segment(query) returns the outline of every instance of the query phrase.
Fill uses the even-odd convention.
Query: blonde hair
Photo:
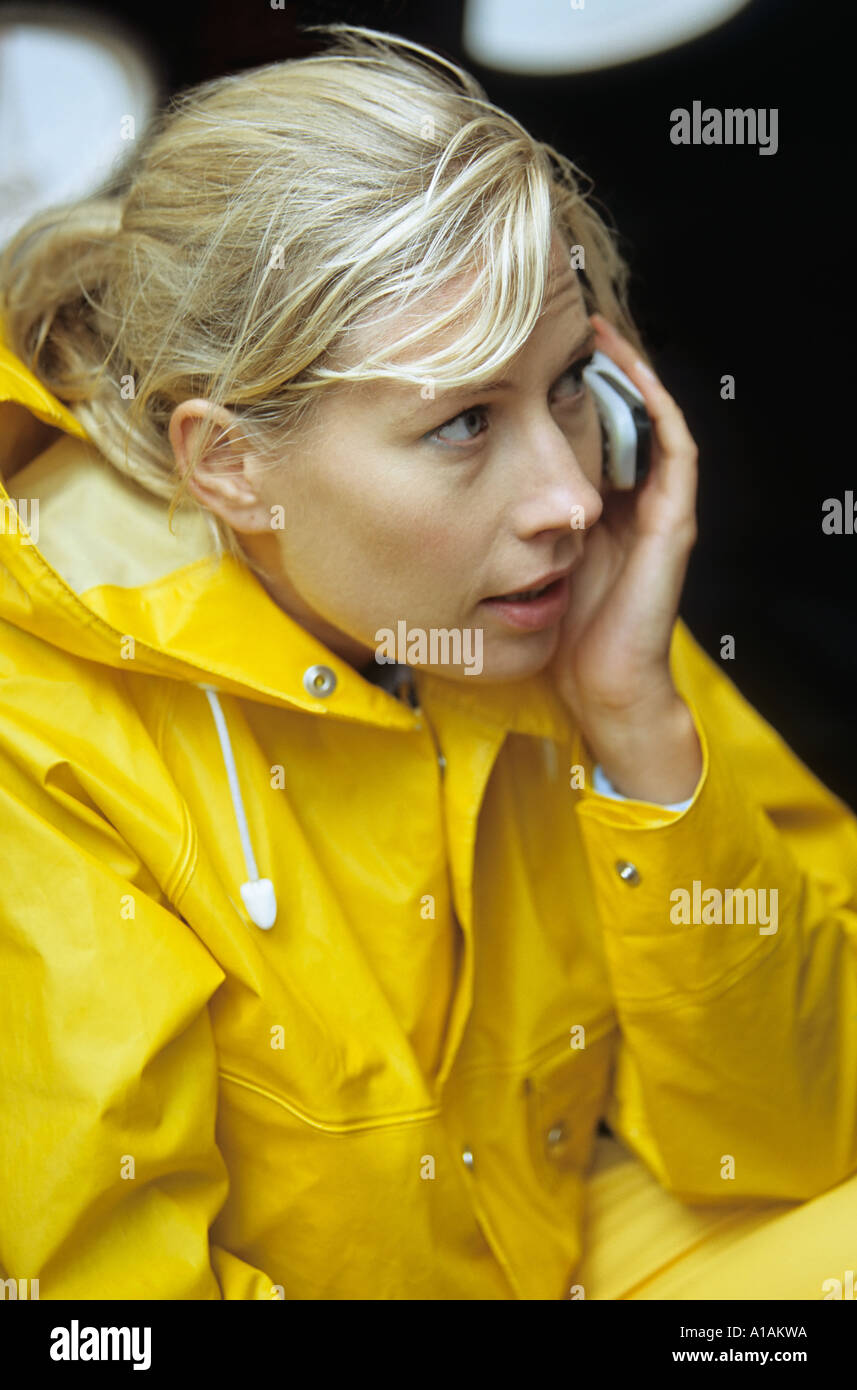
[[[599,311],[644,352],[626,303],[628,268],[572,163],[490,102],[474,77],[420,45],[363,27],[331,24],[310,27],[338,40],[316,54],[209,81],[181,94],[153,123],[129,164],[102,195],[36,216],[14,237],[0,259],[0,301],[9,345],[77,418],[101,453],[120,471],[175,506],[189,500],[168,441],[169,416],[182,399],[205,397],[234,411],[248,432],[273,445],[301,426],[322,394],[341,383],[385,377],[446,386],[472,384],[501,369],[525,343],[545,302],[553,230],[577,253],[587,312]],[[336,357],[364,321],[379,323],[457,277],[466,285],[462,295],[346,368]],[[428,336],[455,323],[463,330],[448,349],[414,354]],[[231,529],[209,514],[218,548],[242,554]],[[207,439],[203,430],[192,463],[195,467]]]

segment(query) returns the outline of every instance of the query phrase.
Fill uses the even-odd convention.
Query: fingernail
[[[638,359],[635,363],[635,368],[649,380],[656,384],[658,383],[658,379],[654,372],[644,363]]]

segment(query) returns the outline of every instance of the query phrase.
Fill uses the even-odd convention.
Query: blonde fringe
[[[627,306],[628,269],[576,166],[490,102],[473,76],[420,45],[363,27],[333,24],[312,27],[334,42],[318,54],[207,82],[180,95],[153,123],[121,178],[101,196],[37,215],[12,239],[0,258],[0,305],[10,346],[78,419],[102,454],[121,472],[172,505],[195,505],[175,465],[168,439],[169,418],[179,401],[200,396],[231,409],[263,450],[281,444],[309,418],[321,396],[343,382],[390,378],[448,386],[474,384],[504,366],[524,344],[545,302],[552,231],[584,250],[586,308],[603,313],[646,355]],[[463,291],[403,333],[384,332],[384,345],[354,361],[354,330],[369,322],[384,328],[402,310],[458,281]],[[234,533],[208,512],[216,547],[244,557]],[[462,327],[451,346],[431,352],[420,346],[453,323]],[[134,382],[134,399],[123,399],[122,380]],[[200,432],[193,467],[211,435]]]

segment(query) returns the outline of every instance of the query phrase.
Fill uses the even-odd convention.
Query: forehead
[[[475,275],[475,272],[452,279],[436,287],[411,305],[392,314],[353,325],[344,338],[336,355],[336,368],[343,369],[356,364],[368,353],[383,350],[385,343],[395,342],[462,301]],[[530,337],[545,323],[558,326],[561,318],[586,320],[587,312],[581,283],[560,237],[556,233],[552,243],[544,305]],[[462,318],[454,318],[451,322],[422,337],[412,352],[403,349],[393,361],[404,368],[431,353],[454,346],[462,331]],[[361,384],[372,388],[375,399],[382,390],[391,399],[413,391],[413,382],[382,379]],[[511,369],[515,359],[511,359],[503,372]],[[526,342],[519,351],[525,351]]]
[[[545,300],[540,319],[556,319],[565,314],[573,314],[578,308],[583,316],[587,314],[581,282],[576,272],[572,267],[567,256],[563,250],[561,261],[557,261],[553,254],[551,260],[551,268]]]

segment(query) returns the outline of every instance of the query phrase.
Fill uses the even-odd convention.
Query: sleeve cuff
[[[631,799],[616,790],[604,773],[600,765],[595,765],[592,774],[592,788],[595,793],[615,800],[624,801]],[[686,810],[692,803],[696,793],[689,798],[677,803],[658,803],[650,802],[644,804],[659,805],[668,810],[679,812]]]

